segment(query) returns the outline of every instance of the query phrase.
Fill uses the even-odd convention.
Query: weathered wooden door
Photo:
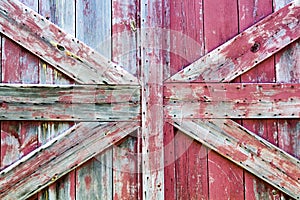
[[[282,0],[253,1],[243,0],[191,0],[162,1],[142,0],[21,0],[2,0],[0,4],[1,66],[1,152],[0,199],[237,199],[300,199],[300,163],[299,159],[300,129],[300,64],[299,38],[300,34],[300,1],[289,2]]]

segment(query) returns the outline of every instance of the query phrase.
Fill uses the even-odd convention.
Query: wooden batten
[[[225,119],[197,120],[185,119],[174,119],[169,122],[180,130],[194,139],[200,142],[243,168],[287,194],[296,199],[300,199],[300,182],[299,184],[300,171],[299,160],[281,150],[277,147],[231,120]]]
[[[213,82],[228,82],[256,66],[257,65],[296,40],[300,37],[300,28],[299,24],[300,14],[300,6],[294,2],[267,17],[238,35],[185,68],[167,80],[167,82],[188,82],[192,81]]]
[[[59,121],[122,121],[135,120],[139,121],[140,115],[140,107],[139,102],[140,96],[139,92],[140,90],[138,86],[115,86],[93,85],[31,85],[9,84],[0,84],[0,102],[1,100],[0,116],[1,120],[26,120]]]
[[[111,61],[98,53],[71,35],[66,33],[61,29],[37,13],[16,0],[4,0],[0,2],[0,32],[22,46],[74,80],[79,83],[94,84],[127,84],[136,85],[138,82],[136,78],[121,67]]]
[[[67,131],[42,146],[12,165],[0,172],[0,198],[4,200],[15,199],[25,199],[40,190],[41,190],[72,170],[113,145],[121,140],[134,131],[139,127],[139,122],[91,122],[89,123],[81,123],[72,127]]]
[[[300,118],[300,84],[294,84],[262,83],[217,83],[213,84],[191,83],[173,83],[171,84],[165,84],[164,91],[164,95],[165,117],[170,118],[188,118],[192,119],[199,118],[231,118],[242,119],[257,118],[261,119],[282,118]]]

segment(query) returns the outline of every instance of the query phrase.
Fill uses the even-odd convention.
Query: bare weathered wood
[[[164,199],[164,162],[163,139],[163,86],[163,63],[161,58],[162,54],[161,48],[164,40],[164,36],[159,28],[163,26],[162,21],[162,1],[158,0],[140,0],[141,9],[141,28],[140,32],[141,42],[141,77],[142,91],[141,93],[142,119],[142,177],[143,199],[155,200],[156,199]]]
[[[136,13],[138,12],[139,8],[138,4],[136,0],[108,0],[112,5],[111,13],[112,17],[112,36],[111,40],[112,46],[112,60],[117,63],[125,67],[127,71],[139,77],[140,75],[140,68],[138,60],[139,53],[139,49],[137,45],[138,41],[138,35],[137,33],[139,25],[139,19]],[[112,152],[112,168],[113,184],[112,199],[124,200],[129,199],[141,199],[141,181],[139,180],[141,168],[139,160],[141,158],[139,146],[140,142],[140,136],[136,134],[136,137],[128,137],[120,144],[113,147]]]
[[[223,119],[204,120],[174,119],[170,123],[194,139],[204,144],[210,148],[263,180],[264,180],[280,190],[294,198],[299,199],[300,189],[299,176],[300,178],[300,161],[292,156],[286,153],[277,147],[241,126],[231,120]]]
[[[111,37],[112,29],[112,0],[76,0],[76,37],[84,42],[103,55],[107,58],[111,59],[112,49]],[[113,182],[113,153],[111,148],[106,150],[104,154],[99,155],[92,160],[81,167],[76,169],[76,199],[84,199],[88,200],[99,199],[112,199],[114,187]]]
[[[249,70],[292,42],[297,40],[300,36],[299,32],[300,32],[299,20],[300,16],[300,6],[294,2],[286,6],[280,10],[270,15],[264,19],[243,32],[218,48],[212,51],[176,74],[167,80],[170,82],[186,82],[195,81],[218,82],[226,82],[230,81]]]
[[[172,118],[238,118],[242,119],[251,118],[300,118],[300,84],[286,84],[264,83],[253,84],[225,83],[208,84],[194,83],[189,83],[185,84],[181,83],[175,83],[171,84],[165,84],[164,95],[165,117]]]
[[[0,100],[1,104],[0,111],[0,116],[1,120],[27,120],[76,121],[117,121],[138,120],[140,115],[139,102],[139,87],[133,86],[118,86],[76,85],[63,85],[59,86],[53,85],[34,85],[0,84]]]
[[[0,199],[24,199],[49,185],[73,169],[79,166],[94,156],[98,154],[119,141],[138,128],[139,124],[138,122],[106,122],[104,123],[95,122],[83,123],[74,126],[64,133],[45,144],[39,148],[33,151],[27,156],[0,172]]]
[[[101,84],[137,84],[137,79],[119,66],[101,55],[77,39],[66,33],[61,29],[34,11],[15,0],[4,0],[0,2],[0,30],[3,34],[16,42],[67,75],[71,78],[80,83]]]

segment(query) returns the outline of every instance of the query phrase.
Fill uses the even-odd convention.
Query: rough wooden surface
[[[165,199],[208,199],[208,191],[207,152],[206,147],[193,140],[188,136],[167,123],[164,128],[165,175]],[[204,42],[203,9],[203,1],[193,0],[178,0],[176,1],[167,1],[165,11],[165,23],[169,23],[170,33],[166,37],[169,41],[168,49],[166,49],[169,54],[166,58],[166,62],[169,67],[164,69],[165,79],[166,79],[178,72],[185,66],[203,56],[205,48]]]
[[[79,39],[88,44],[94,49],[110,60],[112,57],[112,44],[110,38],[112,31],[111,22],[112,11],[111,6],[112,8],[111,0],[76,0],[76,35]],[[95,157],[91,161],[76,169],[76,199],[85,199],[89,200],[98,199],[113,199],[113,190],[114,186],[113,181],[113,151],[110,147],[105,153]]]
[[[4,0],[0,2],[1,9],[0,14],[0,29],[3,34],[12,39],[45,61],[49,63],[59,70],[63,72],[71,78],[80,83],[103,84],[113,84],[117,83],[122,84],[137,84],[136,78],[120,67],[72,36],[66,33],[61,29],[44,18],[34,11],[15,0],[10,1]]]
[[[114,122],[104,123],[92,122],[90,123],[85,123],[75,126],[59,136],[55,138],[39,148],[33,151],[27,156],[0,172],[0,178],[1,188],[0,195],[1,199],[24,199],[45,187],[55,181],[74,168],[79,166],[91,158],[119,141],[138,128],[138,123],[134,122],[126,122],[118,123]]]
[[[211,82],[223,82],[230,81],[237,77],[241,74],[249,70],[278,51],[299,38],[299,14],[300,6],[298,6],[294,3],[291,4],[272,14],[251,27],[221,46],[212,51],[208,54],[201,58],[170,78],[169,81],[174,82],[204,81]]]
[[[112,36],[111,40],[112,46],[112,60],[124,67],[127,71],[140,78],[139,50],[138,46],[139,17],[137,14],[139,11],[139,7],[136,0],[111,0],[112,12]],[[141,169],[140,142],[141,140],[140,131],[132,134],[119,144],[113,147],[112,152],[113,163],[112,167],[113,169],[112,174],[113,178],[112,182],[114,183],[113,188],[113,199],[123,200],[132,199],[141,199],[142,192],[141,181]]]
[[[163,43],[163,35],[160,28],[162,28],[162,12],[163,6],[162,1],[156,0],[141,0],[141,44],[141,78],[142,90],[141,94],[142,98],[141,102],[142,108],[141,110],[142,114],[142,174],[143,199],[155,200],[156,199],[164,199],[164,173],[163,130],[163,112],[162,108],[163,98],[162,91],[163,93],[163,64],[161,58],[162,54],[161,47]]]
[[[298,84],[290,84],[262,83],[256,84],[252,83],[246,84],[247,83],[239,84],[235,83],[223,84],[200,84],[193,83],[189,84],[177,83],[172,84],[165,84],[164,88],[165,104],[165,117],[174,118],[236,118],[240,119],[249,118],[300,118],[300,95],[300,88]]]
[[[0,115],[1,120],[29,120],[72,121],[115,121],[138,120],[140,114],[139,103],[139,87],[121,86],[101,86],[91,85],[77,86],[71,85],[67,86],[35,85],[19,85],[13,84],[9,85],[5,84],[1,84],[0,87],[1,102]]]
[[[277,147],[234,122],[230,120],[219,120],[215,119],[211,120],[188,120],[190,119],[179,120],[173,119],[171,123],[185,133],[196,140],[206,145],[223,156],[269,183],[280,190],[294,198],[299,198],[300,188],[299,178],[300,174],[299,160],[283,151]]]

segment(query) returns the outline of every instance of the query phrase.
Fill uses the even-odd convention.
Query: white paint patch
[[[295,0],[295,6],[300,6],[300,0]]]

